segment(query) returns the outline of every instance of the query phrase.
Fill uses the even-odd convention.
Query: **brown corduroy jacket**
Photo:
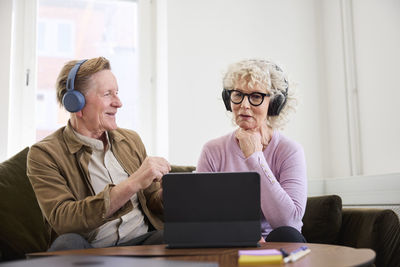
[[[104,217],[110,206],[110,190],[115,185],[109,184],[103,191],[96,195],[91,184],[88,166],[92,151],[90,147],[83,144],[73,133],[72,127],[69,122],[66,127],[61,128],[30,148],[27,161],[27,173],[36,195],[39,205],[46,220],[53,231],[58,235],[66,233],[78,233],[85,237],[89,242],[93,240],[97,233],[97,228],[107,222],[119,218],[132,210],[133,206],[130,200],[109,218]],[[146,153],[143,143],[136,132],[120,128],[108,132],[112,151],[124,170],[130,175],[138,169],[146,157]],[[158,197],[157,191],[161,189],[160,182],[153,182],[148,188],[137,193],[141,208],[148,222],[156,229],[163,229],[162,214],[162,202]]]

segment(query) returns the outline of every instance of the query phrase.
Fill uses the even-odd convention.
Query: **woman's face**
[[[265,96],[263,101],[261,105],[257,106],[251,105],[247,96],[245,96],[243,100],[240,104],[235,104],[231,102],[231,106],[235,121],[237,125],[241,128],[245,130],[255,130],[262,126],[266,122],[270,97]],[[244,83],[240,81],[235,84],[235,89],[243,93],[250,94],[254,92],[265,93],[269,93],[258,85],[253,88],[248,87],[248,83]]]

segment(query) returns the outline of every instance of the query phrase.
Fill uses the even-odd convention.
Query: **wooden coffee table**
[[[264,243],[258,248],[199,248],[177,249],[167,249],[165,245],[150,245],[121,247],[95,248],[91,249],[33,253],[27,254],[27,258],[56,255],[94,255],[152,257],[161,259],[216,262],[222,267],[233,267],[238,266],[238,250],[243,249],[269,249],[274,248],[276,249],[283,248],[288,251],[292,251],[303,245],[308,246],[312,252],[293,263],[284,264],[287,266],[293,266],[298,267],[313,266],[318,267],[322,266],[326,267],[335,266],[368,266],[374,263],[375,253],[372,249],[359,249],[341,246],[309,243],[305,244],[297,243],[278,243],[270,242]]]

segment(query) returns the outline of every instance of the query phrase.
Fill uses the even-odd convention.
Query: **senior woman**
[[[170,165],[165,159],[157,157],[148,157],[144,146],[138,134],[134,131],[118,128],[116,122],[116,114],[122,104],[119,98],[117,81],[111,70],[109,61],[102,57],[78,61],[71,61],[65,64],[57,78],[57,100],[71,114],[67,124],[31,147],[28,155],[27,172],[43,214],[52,232],[52,239],[58,236],[51,246],[49,251],[125,245],[156,244],[163,242],[162,231],[162,210],[160,178],[170,170]]]
[[[302,220],[305,210],[307,195],[307,188],[306,167],[304,153],[301,146],[281,133],[278,129],[282,128],[288,120],[289,113],[294,110],[296,101],[285,74],[279,66],[272,62],[264,60],[243,60],[230,66],[223,80],[224,87],[222,95],[225,106],[228,111],[232,111],[234,122],[238,127],[235,131],[206,143],[203,148],[197,166],[197,172],[229,172],[254,171],[260,173],[261,205],[262,212],[261,221],[261,240],[276,242],[306,242],[301,233]]]

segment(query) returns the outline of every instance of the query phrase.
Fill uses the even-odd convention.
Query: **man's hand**
[[[153,181],[157,181],[161,182],[162,176],[168,173],[171,169],[170,165],[166,159],[159,157],[147,157],[137,171],[128,178],[134,180],[137,186],[137,191],[147,188]]]
[[[153,181],[157,181],[161,182],[162,175],[169,173],[171,169],[170,165],[166,159],[159,157],[147,157],[137,171],[133,173],[130,177],[112,188],[110,194],[110,207],[106,214],[106,218],[110,216],[116,211],[129,201],[132,196],[140,190],[145,189],[150,186]]]

